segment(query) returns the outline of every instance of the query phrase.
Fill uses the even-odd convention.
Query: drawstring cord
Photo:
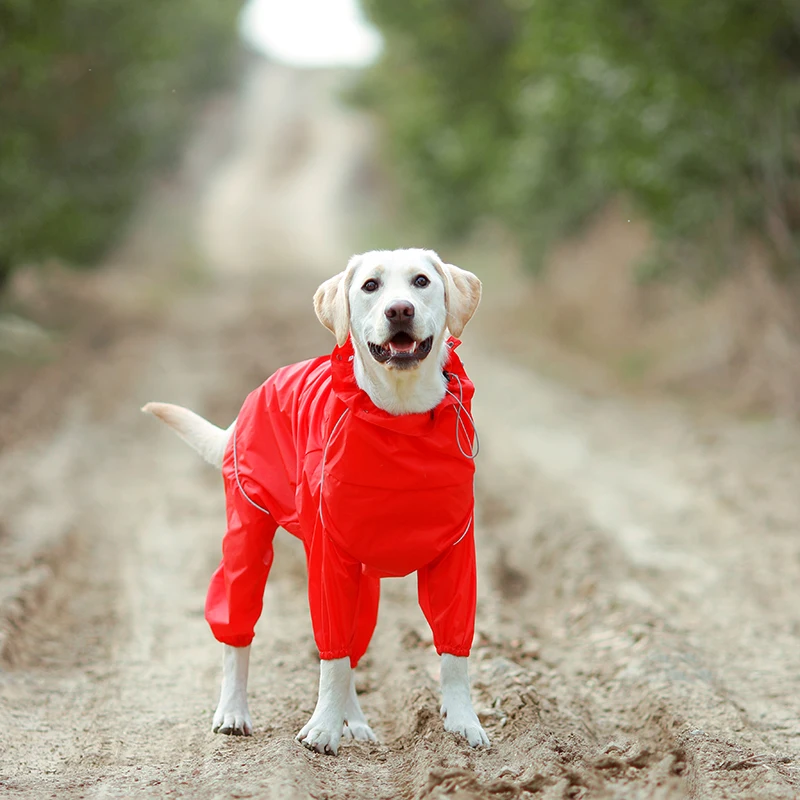
[[[457,411],[456,434],[456,442],[459,449],[464,457],[473,460],[476,458],[480,450],[480,443],[478,433],[473,418],[463,405],[463,389],[459,376],[453,373],[449,373],[456,379],[459,389],[459,397],[457,397],[446,388],[446,393],[455,399],[458,405]],[[472,454],[467,454],[461,446],[459,431],[463,431],[469,442],[469,433],[464,422],[461,417],[462,412],[466,415],[472,425],[474,436],[474,442],[472,446]],[[467,527],[459,538],[453,543],[453,547],[460,543],[466,536],[473,524],[474,517],[470,517]]]
[[[480,441],[473,417],[466,409],[463,404],[463,389],[459,376],[453,373],[445,373],[453,376],[458,383],[459,391],[459,397],[446,388],[446,393],[455,399],[457,404],[456,437],[456,442],[460,452],[466,458],[474,460],[480,452]],[[467,453],[461,445],[461,435],[462,430],[468,442],[470,439],[468,430],[462,416],[462,412],[466,415],[472,425],[474,436],[474,441],[472,444],[472,454]]]

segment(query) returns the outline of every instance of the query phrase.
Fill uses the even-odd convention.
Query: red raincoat
[[[476,599],[475,548],[473,534],[473,431],[470,410],[474,389],[453,349],[460,343],[451,338],[445,371],[448,393],[431,412],[394,416],[376,407],[354,379],[352,342],[334,349],[332,355],[284,367],[245,399],[223,461],[228,527],[223,543],[223,560],[211,580],[206,603],[206,617],[217,640],[237,647],[249,645],[261,610],[264,589],[273,558],[272,540],[279,525],[304,541],[308,565],[308,592],[314,635],[322,660],[349,656],[353,667],[366,650],[376,624],[380,578],[418,573],[419,602],[432,629],[437,652],[468,656],[473,636]]]

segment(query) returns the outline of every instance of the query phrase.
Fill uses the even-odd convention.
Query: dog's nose
[[[396,301],[386,307],[384,313],[387,319],[394,322],[409,321],[413,319],[415,314],[415,309],[413,304],[407,301]]]

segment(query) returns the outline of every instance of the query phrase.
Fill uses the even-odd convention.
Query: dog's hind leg
[[[369,725],[359,703],[355,682],[355,667],[367,649],[376,625],[379,601],[380,585],[379,579],[362,574],[359,586],[359,594],[356,618],[356,626],[353,639],[351,661],[352,670],[348,697],[346,705],[343,735],[344,739],[353,739],[367,741],[377,741],[377,737]]]
[[[345,707],[345,722],[343,730],[343,738],[365,741],[378,741],[377,737],[369,725],[367,720],[363,713],[358,699],[355,682],[355,671],[351,669],[351,675],[349,692]]]
[[[210,583],[205,604],[205,616],[215,638],[224,644],[223,675],[219,703],[213,719],[213,731],[232,735],[251,735],[252,728],[246,696],[250,650],[255,625],[261,614],[265,587],[274,556],[273,539],[278,526],[273,517],[252,505],[242,493],[228,461],[223,471],[226,491],[226,509],[228,525],[222,544],[223,558]]]
[[[224,644],[223,667],[223,676],[219,702],[214,715],[212,729],[214,733],[248,736],[252,734],[252,726],[247,699],[247,686],[249,667],[250,647],[232,647]]]

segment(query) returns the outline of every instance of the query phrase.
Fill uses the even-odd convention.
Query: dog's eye
[[[368,279],[362,286],[362,290],[368,293],[371,293],[375,291],[380,287],[377,281],[373,279]]]
[[[419,288],[423,288],[429,285],[430,281],[425,275],[419,274],[421,275],[416,276],[413,281],[413,285]]]

